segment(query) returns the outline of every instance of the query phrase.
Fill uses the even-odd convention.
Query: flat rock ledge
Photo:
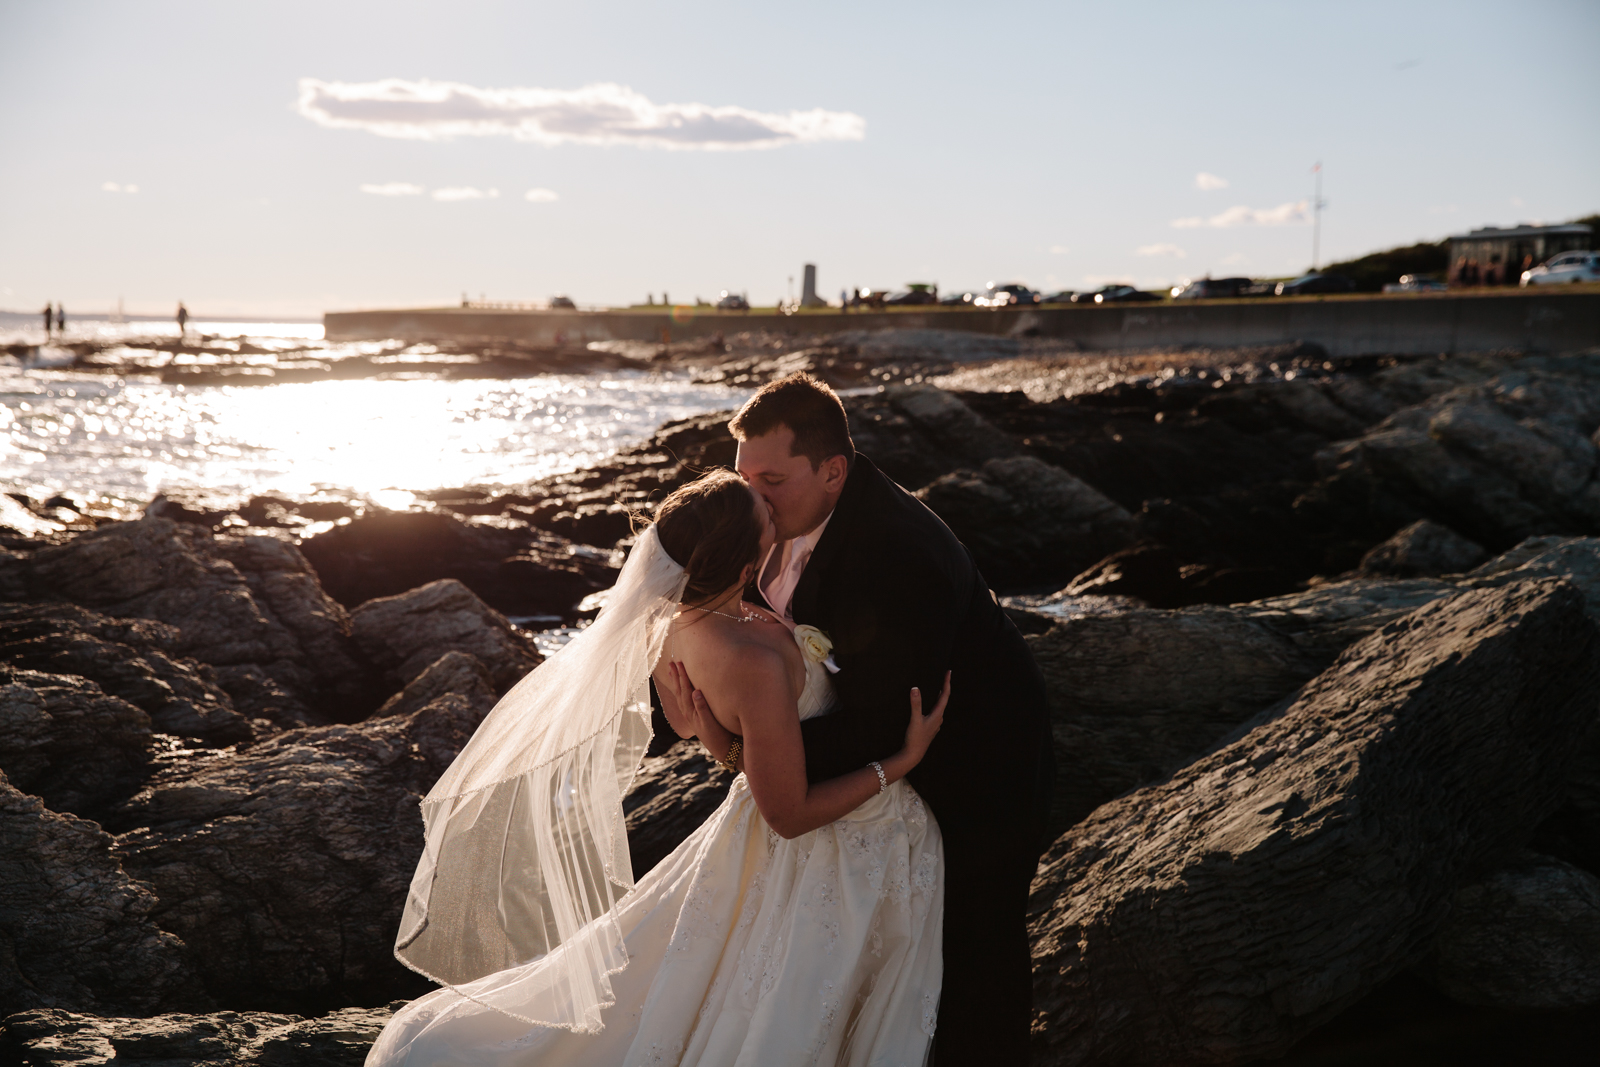
[[[360,1067],[379,1032],[398,1005],[379,1008],[348,1008],[317,1018],[254,1012],[222,1012],[208,1015],[168,1014],[145,1018],[104,1018],[53,1009],[41,1009],[12,1015],[0,1025],[0,1061],[20,1067],[97,1067],[104,1064],[138,1064],[149,1067]]]
[[[1055,842],[1035,882],[1029,909],[1035,980],[1035,1064],[1169,1065],[1234,1062],[1270,1057],[1426,954],[1459,886],[1495,855],[1518,844],[1559,805],[1574,752],[1595,719],[1600,693],[1600,637],[1574,584],[1543,578],[1476,590],[1430,604],[1362,639],[1292,697],[1243,726],[1205,756],[1167,779],[1105,804]]]

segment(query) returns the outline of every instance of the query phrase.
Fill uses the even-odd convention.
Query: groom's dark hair
[[[844,408],[836,393],[827,384],[805,372],[798,372],[769,383],[746,402],[729,423],[729,430],[738,441],[764,436],[781,425],[788,426],[795,434],[790,455],[805,455],[815,472],[825,460],[835,455],[843,455],[848,463],[853,463],[854,449]]]

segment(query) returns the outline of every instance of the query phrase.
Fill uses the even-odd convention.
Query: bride
[[[799,722],[831,710],[827,635],[807,626],[795,631],[741,599],[775,534],[766,503],[732,472],[717,471],[671,494],[639,538],[604,609],[590,627],[510,690],[422,803],[427,835],[395,946],[400,961],[446,986],[407,1005],[391,1019],[368,1056],[367,1067],[567,1064],[798,1065],[921,1064],[931,1045],[942,975],[943,858],[938,827],[905,778],[939,729],[950,685],[927,716],[915,689],[904,747],[895,756],[808,787]],[[725,767],[743,766],[722,806],[668,857],[633,885],[621,804],[650,737],[647,681],[653,673],[674,730],[701,739]]]

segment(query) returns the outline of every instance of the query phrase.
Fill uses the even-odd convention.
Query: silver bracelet
[[[871,761],[869,765],[876,771],[880,786],[879,793],[886,791],[888,787],[888,784],[885,773],[881,765],[878,761]]]

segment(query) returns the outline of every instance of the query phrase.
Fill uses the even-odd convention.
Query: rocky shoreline
[[[1032,893],[1038,1064],[1342,1062],[1340,1049],[1398,1052],[1407,1023],[1370,1007],[1388,997],[1433,1020],[1472,1005],[1453,1032],[1535,1041],[1600,1030],[1600,454],[1600,353],[1331,360],[1311,349],[1130,358],[1086,378],[1082,362],[1025,347],[961,355],[871,337],[803,351],[668,352],[675,366],[752,381],[805,366],[843,386],[857,446],[955,528],[1032,643],[1050,688],[1060,769],[1051,846]],[[358,1063],[392,1003],[428,988],[388,951],[421,838],[416,803],[499,695],[540,659],[533,629],[583,623],[615,576],[639,513],[705,468],[733,459],[723,414],[675,422],[594,468],[518,487],[441,489],[410,513],[348,501],[165,493],[133,521],[110,521],[63,497],[0,503],[0,850],[8,874],[0,894],[0,1051],[13,1062]],[[645,871],[721,800],[728,778],[685,743],[649,760],[626,804],[636,870]]]

